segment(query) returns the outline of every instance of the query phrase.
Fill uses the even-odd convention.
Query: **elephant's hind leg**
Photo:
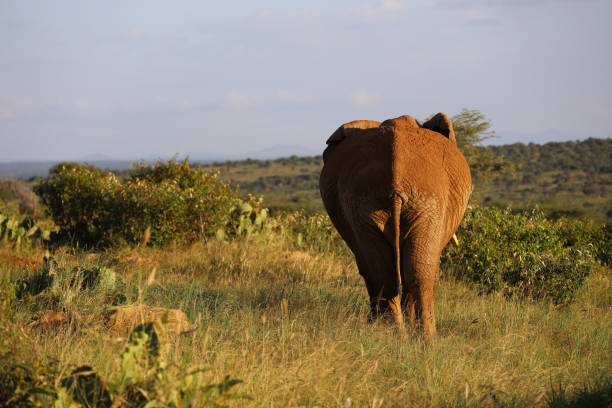
[[[402,304],[409,320],[413,322],[419,323],[422,327],[425,338],[429,340],[436,336],[436,323],[434,310],[433,299],[436,276],[439,265],[439,255],[433,247],[426,244],[421,245],[417,242],[407,242],[403,250],[402,278],[404,282],[404,292]]]
[[[370,298],[371,312],[372,318],[390,313],[398,326],[403,328],[403,315],[401,309],[401,304],[399,290],[395,268],[395,259],[393,249],[391,245],[385,238],[381,231],[373,228],[363,228],[368,231],[360,231],[358,244],[360,254],[358,263],[361,273],[364,277]]]

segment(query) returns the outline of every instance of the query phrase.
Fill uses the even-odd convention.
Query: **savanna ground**
[[[300,251],[284,233],[272,232],[229,242],[215,241],[159,250],[145,248],[90,252],[64,247],[53,255],[63,268],[104,266],[113,269],[125,283],[127,302],[182,309],[195,331],[165,338],[164,362],[185,372],[202,366],[211,369],[195,376],[193,382],[218,383],[227,374],[244,381],[233,390],[248,395],[251,399],[228,400],[230,406],[390,407],[431,406],[442,407],[475,406],[604,406],[610,403],[612,355],[610,271],[602,267],[590,276],[573,303],[559,308],[548,301],[527,301],[495,294],[486,295],[442,272],[434,298],[440,336],[428,346],[414,330],[401,335],[386,322],[367,323],[367,294],[352,259],[347,254],[316,250],[304,242]],[[35,327],[30,323],[59,300],[39,295],[18,300],[3,295],[0,319],[1,354],[9,354],[12,361],[36,369],[46,382],[57,384],[77,366],[89,365],[116,390],[120,390],[121,356],[127,341],[82,323]],[[40,260],[44,255],[43,248],[2,249],[5,261],[0,268],[6,294],[8,278],[24,274],[25,259]],[[108,296],[97,292],[82,292],[71,300],[61,300],[65,312],[82,316],[99,312],[108,305]],[[204,406],[202,399],[192,406]]]

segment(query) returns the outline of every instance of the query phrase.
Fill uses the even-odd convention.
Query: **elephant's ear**
[[[337,143],[343,140],[354,129],[364,129],[375,128],[380,126],[380,122],[367,120],[357,120],[350,122],[346,123],[341,126],[328,138],[326,142],[328,145],[332,143]]]
[[[398,127],[409,128],[415,128],[417,129],[421,127],[416,120],[412,117],[408,115],[404,115],[394,119],[388,119],[383,122],[380,126],[389,127],[395,127],[400,128]]]
[[[441,134],[447,137],[451,141],[456,144],[456,139],[452,123],[448,116],[443,113],[438,113],[429,120],[422,125],[422,127],[436,132]]]

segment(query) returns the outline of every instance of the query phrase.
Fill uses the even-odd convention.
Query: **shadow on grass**
[[[612,407],[612,378],[606,378],[590,384],[583,385],[583,388],[570,395],[569,396],[563,385],[553,386],[547,398],[547,404],[549,408],[598,408],[603,407],[605,408]]]

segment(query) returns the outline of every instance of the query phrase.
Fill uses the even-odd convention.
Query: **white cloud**
[[[400,0],[383,0],[378,3],[374,5],[367,4],[359,7],[353,10],[356,13],[361,16],[364,20],[368,22],[372,22],[377,19],[381,17],[385,17],[392,14],[396,13],[400,11],[404,8],[404,1]]]
[[[337,33],[324,25],[322,15],[311,11],[301,11],[289,13],[280,13],[269,11],[261,11],[254,22],[257,29],[263,32],[275,33],[280,36],[279,38],[286,37],[291,41],[299,46],[320,49],[328,49],[332,43],[336,42]]]
[[[349,96],[349,101],[351,105],[355,108],[363,108],[371,105],[377,102],[379,98],[378,95],[369,92],[365,90],[358,90],[354,92]]]
[[[78,111],[82,111],[84,112],[90,110],[91,107],[88,101],[83,99],[79,99],[75,101],[73,105],[76,110]]]
[[[314,98],[312,96],[289,91],[285,89],[280,89],[277,94],[278,99],[282,102],[285,102],[299,104],[304,104],[309,103],[314,101]]]
[[[241,92],[237,91],[229,91],[225,97],[225,101],[229,107],[236,109],[244,109],[253,107],[261,103],[261,98]]]
[[[439,0],[433,3],[434,5],[439,7],[454,8],[470,8],[476,6],[485,6],[489,7],[491,6],[495,7],[499,6],[508,7],[512,7],[537,6],[543,4],[572,3],[589,3],[596,0],[498,0],[494,1],[488,0]]]
[[[15,104],[18,108],[33,108],[41,106],[39,105],[41,104],[36,104],[35,102],[28,98],[23,98],[16,101]]]
[[[463,19],[465,24],[472,25],[487,25],[498,24],[499,20],[492,16],[488,13],[483,10],[474,9],[472,10],[468,10],[463,13]]]
[[[135,40],[142,39],[145,35],[144,31],[138,28],[130,28],[127,33],[127,37],[132,40]]]
[[[15,116],[14,112],[11,111],[7,109],[0,108],[0,120],[6,120],[14,118]]]
[[[379,6],[379,10],[384,12],[393,11],[397,11],[403,8],[403,3],[398,0],[383,0]]]
[[[197,103],[190,99],[184,99],[178,103],[178,106],[183,109],[188,110],[192,109],[196,107],[197,107]]]

